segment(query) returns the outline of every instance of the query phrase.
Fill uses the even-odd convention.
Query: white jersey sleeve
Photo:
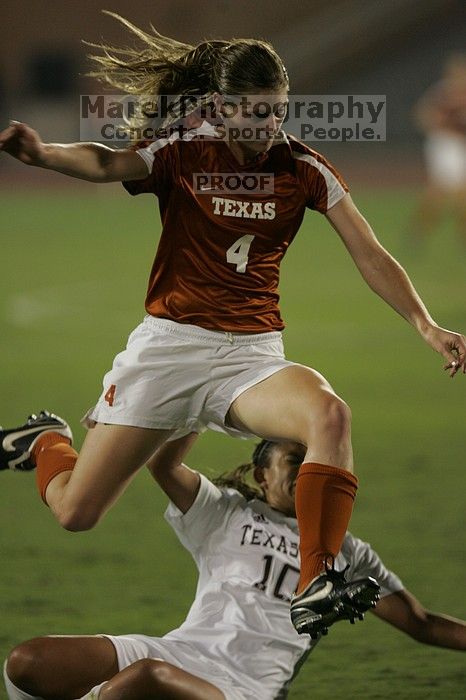
[[[399,577],[387,568],[382,561],[377,553],[371,548],[370,544],[354,537],[351,533],[347,532],[341,551],[344,558],[350,565],[347,575],[349,580],[370,576],[376,579],[381,588],[381,598],[401,590],[405,587]]]
[[[236,492],[231,493],[221,490],[210,481],[204,475],[200,474],[200,486],[195,501],[187,512],[183,514],[171,501],[164,514],[165,519],[175,531],[182,544],[191,552],[198,550],[205,544],[209,536],[215,531],[226,526],[228,518],[241,495]]]

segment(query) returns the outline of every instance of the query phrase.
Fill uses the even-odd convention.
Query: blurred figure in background
[[[455,218],[457,228],[463,242],[466,246],[466,54],[452,54],[445,63],[442,78],[425,93],[416,105],[414,114],[419,127],[427,135],[424,149],[428,183],[414,214],[410,233],[418,240],[422,239],[438,225],[442,216],[451,211]]]

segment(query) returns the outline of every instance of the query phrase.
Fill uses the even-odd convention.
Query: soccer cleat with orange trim
[[[316,639],[321,635],[326,635],[330,626],[339,620],[349,620],[353,625],[356,619],[363,620],[365,611],[376,606],[380,596],[380,586],[374,578],[368,577],[350,581],[346,581],[345,574],[348,567],[340,573],[334,569],[332,556],[332,568],[328,567],[327,559],[325,563],[325,571],[311,581],[301,594],[292,598],[291,605],[291,620],[298,634],[309,634],[312,639]]]
[[[30,459],[32,450],[38,438],[45,433],[56,432],[72,441],[72,433],[68,424],[62,419],[54,414],[47,411],[41,411],[38,416],[32,414],[25,424],[16,428],[6,430],[0,429],[0,470],[9,469],[13,470],[28,471],[36,468]]]

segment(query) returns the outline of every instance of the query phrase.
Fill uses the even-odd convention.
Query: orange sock
[[[300,537],[301,570],[297,593],[301,592],[312,580],[324,570],[324,560],[329,555],[336,557],[341,547],[350,518],[358,484],[358,480],[352,473],[336,467],[313,463],[304,463],[300,468],[296,485],[295,501]]]
[[[48,505],[45,496],[47,488],[52,479],[60,473],[74,469],[78,456],[77,451],[72,448],[70,440],[56,432],[50,432],[44,434],[38,438],[36,443],[33,448],[31,455],[32,459],[36,466],[36,482],[41,497],[45,504]]]

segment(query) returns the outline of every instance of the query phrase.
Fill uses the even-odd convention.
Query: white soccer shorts
[[[459,135],[438,132],[429,134],[425,144],[425,155],[428,173],[430,180],[442,189],[450,191],[459,191],[466,188],[466,138]]]
[[[190,432],[200,432],[209,428],[235,436],[249,438],[253,436],[225,424],[226,415],[232,403],[241,393],[282,369],[296,364],[285,359],[281,332],[275,332],[250,335],[211,331],[193,325],[181,324],[165,319],[146,316],[142,323],[131,333],[125,350],[116,356],[112,368],[104,377],[102,393],[97,404],[82,420],[89,428],[96,422],[156,429],[172,429],[176,431],[169,439],[174,439]]]
[[[201,656],[194,646],[188,643],[183,643],[136,634],[123,636],[100,635],[107,637],[113,644],[117,654],[119,669],[121,671],[137,661],[144,659],[160,659],[193,675],[209,682],[221,690],[225,696],[225,700],[255,700],[251,691],[240,687],[238,683],[225,670],[221,664]],[[94,688],[80,700],[94,700],[105,683],[102,683]]]

